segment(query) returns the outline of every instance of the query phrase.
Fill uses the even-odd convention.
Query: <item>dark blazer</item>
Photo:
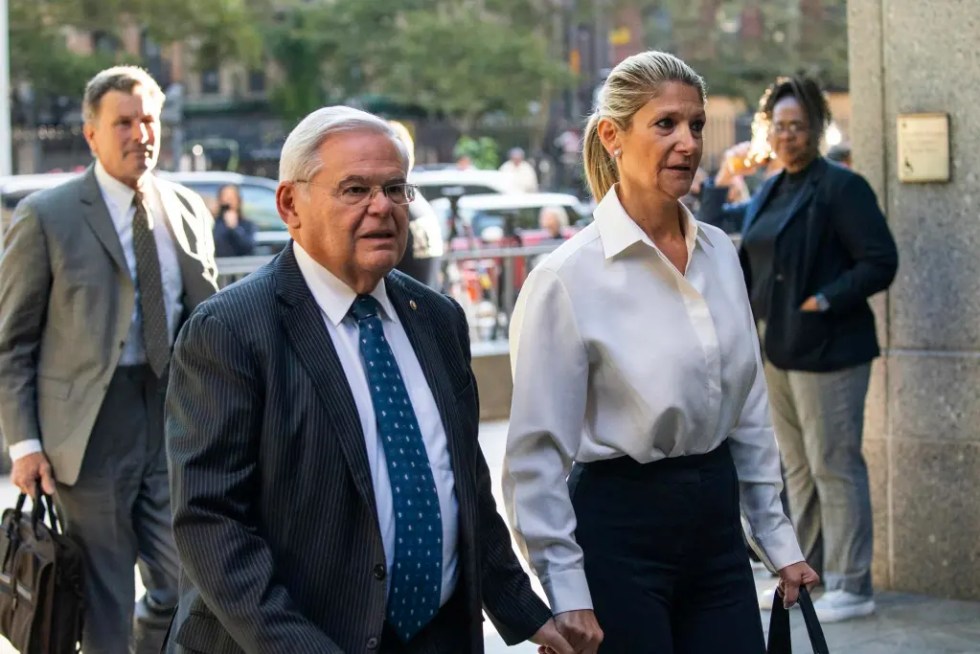
[[[223,218],[224,212],[223,210],[215,220],[215,224],[213,233],[216,257],[229,257],[248,256],[253,254],[255,247],[255,237],[257,230],[256,225],[243,216],[240,216],[238,224],[235,228],[229,228],[225,223]]]
[[[898,259],[896,246],[873,191],[863,177],[848,169],[821,158],[813,163],[777,237],[775,249],[775,272],[769,316],[755,316],[766,323],[764,348],[767,359],[779,368],[809,371],[832,371],[868,362],[879,355],[874,317],[867,301],[868,297],[887,288],[896,274]],[[702,220],[713,223],[735,221],[742,225],[741,233],[745,234],[766,204],[783,172],[766,181],[749,203],[722,205],[720,189],[712,189],[702,197]],[[802,312],[799,308],[805,300],[820,292],[829,300],[830,308],[827,312]],[[751,286],[752,272],[747,254],[742,247],[740,257],[747,285]]]
[[[265,267],[202,304],[183,329],[175,348],[167,404],[167,445],[170,458],[174,532],[183,568],[180,602],[168,651],[275,654],[375,652],[386,615],[385,559],[362,430],[351,391],[318,307],[298,268],[291,244]],[[478,443],[478,395],[471,369],[467,323],[457,303],[394,271],[386,279],[387,289],[432,389],[448,437],[459,507],[459,587],[467,616],[461,624],[468,652],[483,652],[481,608],[485,608],[505,640],[511,644],[527,639],[551,617],[514,556],[508,531],[496,510],[487,467]],[[435,646],[427,651],[460,654]]]

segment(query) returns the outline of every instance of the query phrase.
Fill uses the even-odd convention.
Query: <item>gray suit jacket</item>
[[[167,444],[170,461],[175,537],[182,564],[181,595],[169,651],[215,654],[346,654],[375,652],[386,613],[385,558],[362,428],[352,393],[319,309],[297,265],[291,244],[269,264],[201,305],[182,330],[175,349],[167,403]],[[467,323],[459,305],[397,271],[387,276],[386,287],[434,395],[447,436],[459,507],[459,580],[456,592],[464,613],[451,634],[438,634],[412,651],[443,654],[477,654],[483,651],[481,609],[485,608],[507,643],[528,639],[550,616],[516,559],[507,530],[495,507],[487,466],[478,444],[478,396],[470,365]]]
[[[56,187],[27,196],[16,208],[0,266],[0,429],[8,444],[39,438],[60,482],[71,485],[76,482],[91,431],[118,361],[130,326],[136,292],[115,227],[98,186],[93,165],[82,175]],[[156,181],[176,247],[184,286],[183,303],[185,315],[217,289],[211,230],[212,219],[201,198],[188,189],[156,177]]]

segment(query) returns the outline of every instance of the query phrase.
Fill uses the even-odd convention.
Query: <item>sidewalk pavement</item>
[[[881,592],[876,595],[877,613],[869,617],[836,624],[825,625],[824,630],[832,654],[980,654],[980,602],[955,601],[905,593]],[[481,423],[480,441],[489,467],[498,508],[502,512],[500,481],[507,429],[507,422]],[[537,647],[527,642],[509,649],[505,645],[488,619],[485,623],[486,654],[535,654]],[[800,611],[791,611],[794,653],[805,654],[811,653]],[[13,506],[18,492],[5,477],[0,477],[0,508]],[[774,580],[766,571],[756,570],[756,583],[759,590],[773,586]],[[0,654],[15,654],[15,650],[0,637]],[[768,627],[769,612],[761,612],[763,626]],[[540,585],[532,578],[536,590],[543,596]],[[143,591],[137,574],[137,595]]]

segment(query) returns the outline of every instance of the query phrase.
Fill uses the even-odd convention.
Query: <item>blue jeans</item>
[[[765,369],[773,420],[781,455],[791,516],[805,557],[812,567],[820,573],[828,590],[843,590],[863,596],[872,595],[871,568],[873,541],[871,504],[867,468],[862,453],[864,409],[870,374],[870,363],[831,372],[809,372],[781,370],[766,362]]]

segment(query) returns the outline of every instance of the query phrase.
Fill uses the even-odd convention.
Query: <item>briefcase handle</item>
[[[55,535],[63,532],[63,522],[59,514],[56,510],[51,496],[42,492],[39,479],[35,484],[35,492],[31,514],[32,529],[37,537],[37,524],[45,524],[45,517],[50,515],[49,527]],[[15,515],[17,522],[21,519],[28,494],[21,492],[15,506]]]
[[[767,654],[792,654],[792,648],[789,611],[785,607],[781,597],[777,591],[773,601],[770,621]],[[829,650],[810,595],[805,586],[801,586],[798,603],[803,614],[809,638],[814,654],[829,654]]]

